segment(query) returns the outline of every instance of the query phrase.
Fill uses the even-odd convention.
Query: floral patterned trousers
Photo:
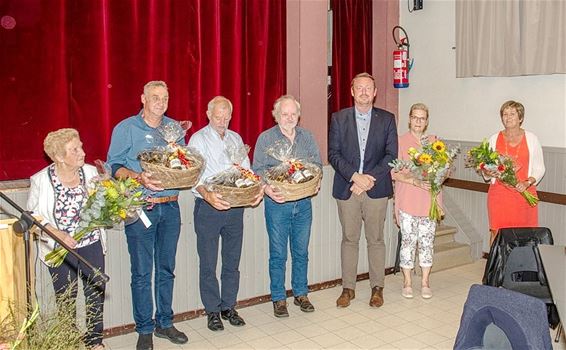
[[[400,251],[400,267],[406,269],[410,269],[414,268],[414,264],[416,248],[418,242],[419,254],[419,265],[422,267],[432,267],[434,247],[433,246],[435,235],[436,225],[435,221],[426,216],[415,216],[399,211],[399,218],[402,237]]]

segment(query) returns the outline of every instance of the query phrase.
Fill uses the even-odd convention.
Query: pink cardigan
[[[398,222],[399,209],[404,212],[413,216],[418,216],[427,217],[429,214],[431,199],[430,193],[429,191],[413,185],[399,181],[395,181],[394,196],[395,210],[395,214]],[[408,150],[411,146],[419,150],[421,147],[420,142],[414,135],[408,132],[399,137],[398,141],[399,147],[398,157],[403,160],[409,160]],[[442,193],[440,193],[438,197],[439,204],[442,208]],[[429,138],[432,142],[437,139],[435,136],[429,136]],[[401,172],[407,173],[408,169]]]

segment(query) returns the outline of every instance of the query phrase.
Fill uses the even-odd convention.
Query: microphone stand
[[[27,292],[26,297],[26,302],[28,317],[31,315],[32,311],[31,303],[32,299],[31,292],[31,275],[30,252],[30,235],[29,231],[34,225],[38,227],[65,249],[92,270],[95,270],[91,263],[84,258],[73,249],[60,239],[31,215],[31,212],[26,211],[8,197],[4,193],[0,192],[0,197],[8,203],[15,209],[21,213],[21,217],[13,225],[13,230],[17,233],[23,234],[25,254],[25,266],[26,288]],[[99,276],[104,283],[106,283],[110,280],[109,276],[104,273],[100,273]]]

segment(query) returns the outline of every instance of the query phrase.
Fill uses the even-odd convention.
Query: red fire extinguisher
[[[395,26],[392,31],[393,37],[397,46],[397,50],[393,50],[393,84],[395,88],[405,88],[409,87],[409,72],[412,67],[413,61],[414,60],[410,59],[409,52],[410,45],[408,36],[405,30],[400,26]],[[395,35],[395,30],[397,29],[401,30],[404,34],[406,36],[398,41]]]

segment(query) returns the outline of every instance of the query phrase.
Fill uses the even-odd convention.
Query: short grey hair
[[[297,115],[300,116],[301,114],[301,106],[299,102],[297,101],[295,97],[289,94],[287,94],[278,98],[275,102],[273,107],[272,114],[276,121],[278,121],[281,116],[281,105],[283,101],[288,100],[292,101],[295,103],[297,110]]]
[[[166,83],[163,81],[150,81],[144,85],[143,95],[148,96],[150,89],[157,87],[162,87],[166,89],[168,92],[168,87]]]
[[[58,155],[59,156],[65,156],[66,152],[65,148],[67,144],[75,138],[80,139],[79,134],[77,130],[72,128],[63,128],[58,130],[50,132],[48,134],[45,138],[43,143],[44,145],[44,150],[51,160],[55,162]]]
[[[207,106],[207,114],[212,114],[213,109],[217,106],[220,105],[224,105],[224,107],[228,108],[230,115],[232,114],[233,108],[232,104],[230,100],[223,96],[217,96],[210,100],[210,101]]]

